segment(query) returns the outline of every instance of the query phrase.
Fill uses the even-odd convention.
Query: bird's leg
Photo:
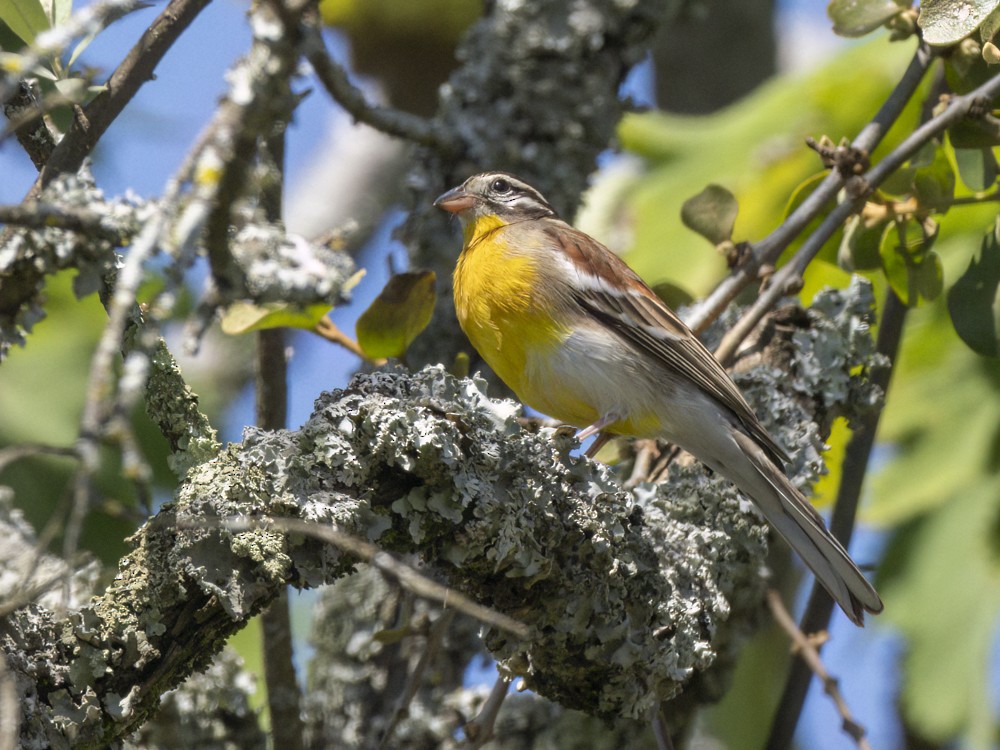
[[[596,434],[612,423],[618,421],[619,417],[614,414],[607,414],[599,419],[598,421],[583,429],[577,435],[577,439],[581,442],[590,437]]]
[[[603,446],[607,444],[613,437],[613,435],[607,432],[601,432],[587,450],[584,455],[589,458],[594,458]]]

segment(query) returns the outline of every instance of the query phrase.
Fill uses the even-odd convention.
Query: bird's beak
[[[459,186],[448,191],[441,195],[435,200],[433,205],[453,214],[459,214],[471,208],[474,203],[474,196],[464,190],[463,186]]]

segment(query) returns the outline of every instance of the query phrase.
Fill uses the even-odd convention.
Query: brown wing
[[[724,368],[690,330],[619,257],[587,235],[561,222],[546,231],[549,239],[563,250],[573,263],[582,271],[594,277],[595,283],[591,287],[578,289],[575,301],[595,318],[665,367],[693,383],[732,412],[750,435],[780,466],[787,456],[760,424],[755,414]],[[619,292],[621,280],[625,282],[625,289]]]

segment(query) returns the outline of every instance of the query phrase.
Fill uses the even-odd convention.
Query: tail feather
[[[745,460],[741,462],[730,462],[718,469],[750,495],[767,520],[798,554],[845,613],[855,624],[862,626],[865,611],[876,614],[883,610],[883,602],[843,547],[827,529],[820,515],[751,437],[734,427],[732,434]]]

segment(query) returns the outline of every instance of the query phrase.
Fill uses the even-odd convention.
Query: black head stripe
[[[479,196],[486,203],[488,207],[499,215],[512,218],[537,218],[556,215],[551,206],[537,190],[512,174],[501,172],[490,172],[476,175],[468,179],[465,184],[466,190]]]

